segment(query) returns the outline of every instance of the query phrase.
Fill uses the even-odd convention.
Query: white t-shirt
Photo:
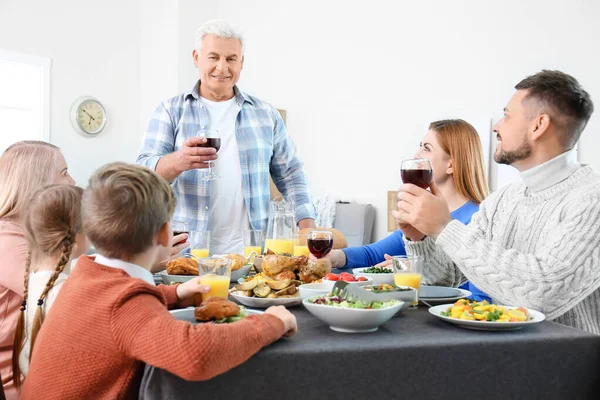
[[[19,366],[23,376],[27,376],[28,372],[30,357],[30,341],[32,330],[33,321],[37,310],[37,302],[53,272],[49,270],[42,270],[42,271],[30,273],[28,288],[27,304],[25,314],[25,338],[22,350],[19,359]],[[44,320],[52,306],[63,284],[68,277],[69,271],[67,267],[58,277],[53,286],[49,291],[42,306],[43,316]]]
[[[215,172],[221,177],[211,181],[211,199],[208,229],[211,233],[210,250],[212,254],[243,253],[243,239],[244,231],[249,229],[250,225],[248,213],[244,198],[242,183],[242,174],[235,131],[236,119],[240,109],[234,97],[228,101],[216,102],[201,98],[207,108],[209,119],[209,128],[218,130],[221,140],[221,145],[215,165]]]

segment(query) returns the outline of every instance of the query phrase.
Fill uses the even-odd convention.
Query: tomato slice
[[[327,280],[333,281],[337,281],[339,280],[339,276],[333,273],[329,273],[325,275],[324,279]]]
[[[349,274],[347,275],[343,275],[342,277],[341,273],[339,279],[340,279],[347,282],[356,282],[356,281],[355,277]]]
[[[360,277],[356,278],[356,281],[363,282],[363,281],[367,281],[367,278],[363,276],[358,276]]]

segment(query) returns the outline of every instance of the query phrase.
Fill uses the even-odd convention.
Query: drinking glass
[[[220,149],[221,143],[221,138],[218,130],[210,129],[204,129],[200,131],[199,130],[198,135],[207,139],[207,143],[198,146],[202,147],[214,147],[217,153]],[[203,178],[203,180],[212,180],[220,178],[214,170],[214,161],[210,160],[212,161],[208,161],[208,170],[207,174]]]
[[[191,245],[191,253],[195,258],[200,259],[208,257],[209,255],[210,235],[210,231],[191,231],[189,236],[189,240]]]
[[[229,294],[229,289],[231,273],[231,261],[232,260],[220,257],[212,257],[208,258],[199,258],[198,261],[199,277],[200,284],[206,285],[210,287],[210,293],[202,293],[202,302],[212,297],[216,297],[227,298]]]
[[[244,256],[249,259],[250,256],[254,251],[255,255],[262,255],[262,248],[264,240],[264,232],[260,230],[248,230],[244,232]]]
[[[422,278],[422,272],[423,260],[421,257],[413,256],[392,256],[392,263],[394,267],[394,283],[398,286],[408,286],[417,290],[417,294],[420,290],[420,286]],[[418,307],[418,297],[416,301],[410,304],[409,308],[414,309]]]
[[[313,254],[316,258],[320,258],[324,257],[332,250],[333,246],[333,236],[332,232],[328,231],[318,230],[312,230],[308,233],[307,242],[308,248],[311,254]]]
[[[187,225],[184,221],[173,220],[172,222],[172,226],[173,236],[176,236],[183,233],[188,233],[189,235],[189,231]],[[178,244],[185,243],[185,239],[179,242],[175,244]]]
[[[304,256],[308,257],[310,253],[307,243],[308,238],[308,234],[294,234],[294,239],[293,256],[300,256],[304,255]]]
[[[432,166],[430,160],[426,159],[411,159],[402,161],[401,168],[401,178],[404,183],[410,183],[420,187],[426,189],[431,185],[433,177]]]

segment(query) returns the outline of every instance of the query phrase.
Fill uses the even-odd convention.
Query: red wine
[[[218,152],[220,148],[221,142],[221,138],[206,138],[207,142],[204,144],[198,146],[203,147],[213,147]]]
[[[333,244],[333,239],[325,238],[317,238],[313,239],[309,238],[307,241],[307,245],[309,250],[311,254],[318,258],[321,258],[325,256],[332,250]]]
[[[177,235],[185,233],[185,234],[189,234],[189,232],[185,231],[173,231],[173,236],[177,236]],[[176,245],[180,244],[185,243],[186,240],[184,238],[184,240],[177,242]]]
[[[410,183],[425,189],[430,186],[433,177],[432,170],[428,169],[402,169],[401,172],[401,178],[404,183]]]

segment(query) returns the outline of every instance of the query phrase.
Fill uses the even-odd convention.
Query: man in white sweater
[[[451,219],[447,204],[434,184],[430,192],[409,184],[402,185],[398,195],[398,210],[394,215],[404,234],[408,254],[425,257],[424,281],[429,284],[457,286],[467,278],[498,303],[528,307],[544,312],[548,319],[600,335],[600,176],[593,167],[581,165],[577,162],[573,148],[593,111],[593,104],[589,95],[574,78],[561,72],[545,70],[523,80],[516,86],[517,90],[504,110],[504,117],[493,127],[499,141],[494,156],[496,162],[513,166],[520,171],[523,182],[509,185],[498,190],[483,202],[469,225]]]

